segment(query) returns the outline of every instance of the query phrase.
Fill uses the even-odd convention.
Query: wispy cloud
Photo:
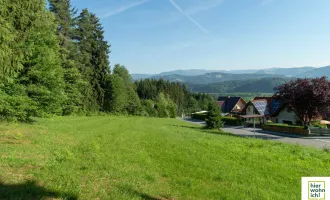
[[[114,10],[109,11],[102,16],[101,18],[107,18],[111,16],[116,15],[131,9],[144,4],[148,2],[149,1],[151,0],[142,0],[140,1],[135,1],[129,4],[125,5],[124,5]]]
[[[209,36],[213,37],[208,30],[204,28],[204,27],[191,17],[190,14],[189,14],[182,9],[174,0],[169,0],[169,1],[173,6],[176,9],[185,16],[193,23],[203,32]]]
[[[186,9],[186,12],[190,15],[192,15],[207,11],[218,7],[219,6],[225,1],[223,0],[202,0],[204,1],[199,1],[201,2],[197,4]]]

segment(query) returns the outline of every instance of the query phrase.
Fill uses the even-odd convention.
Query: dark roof
[[[279,110],[282,105],[281,101],[278,99],[274,97],[255,97],[253,101],[252,99],[252,103],[254,101],[267,101],[267,106],[266,104],[268,111],[268,113],[264,115],[271,115]]]
[[[269,115],[270,113],[268,107],[269,109],[268,102],[265,98],[264,100],[255,100],[251,101],[251,102],[254,106],[260,115]]]
[[[223,102],[221,108],[222,112],[224,113],[228,113],[232,112],[232,111],[235,106],[240,100],[241,99],[245,102],[241,97],[231,97],[225,96],[227,97],[221,96],[219,97],[218,98],[218,102],[219,102]],[[221,103],[217,104],[219,105]]]
[[[283,110],[289,107],[291,108],[293,112],[296,112],[294,108],[294,107],[289,104],[284,104],[286,103],[282,104],[281,104],[276,111],[272,113],[273,118],[274,117],[278,116],[279,113]]]
[[[261,115],[272,115],[277,112],[278,112],[279,108],[280,110],[282,105],[280,101],[280,100],[277,99],[273,97],[255,97],[254,100],[251,101],[247,103],[247,104],[243,110],[243,112],[245,112],[247,107],[251,104],[252,104]]]

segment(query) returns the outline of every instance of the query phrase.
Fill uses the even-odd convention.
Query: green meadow
[[[301,176],[330,176],[330,155],[328,151],[268,141],[235,137],[218,131],[207,131],[195,125],[174,119],[166,119],[135,117],[59,117],[47,119],[38,119],[30,124],[14,124],[0,123],[0,199],[145,199],[149,200],[158,199],[264,199],[300,199]]]

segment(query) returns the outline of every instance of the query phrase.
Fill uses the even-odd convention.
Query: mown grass
[[[0,124],[0,199],[109,199],[291,199],[300,199],[300,184],[302,176],[330,176],[330,153],[325,151],[292,145],[253,139],[246,139],[220,134],[216,131],[206,131],[197,126],[173,119],[160,119],[136,117],[105,117],[61,117],[49,119],[39,119],[33,124]]]

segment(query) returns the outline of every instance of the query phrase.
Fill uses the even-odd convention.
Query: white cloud
[[[122,6],[114,10],[109,11],[102,16],[101,18],[107,18],[111,16],[119,14],[128,10],[144,4],[148,2],[149,1],[151,0],[142,0],[140,1],[135,1],[129,4],[125,5]]]
[[[182,14],[185,16],[193,23],[203,32],[209,36],[213,37],[208,30],[204,28],[204,27],[191,17],[189,13],[185,12],[174,0],[169,0],[169,1],[173,6],[176,9]]]

